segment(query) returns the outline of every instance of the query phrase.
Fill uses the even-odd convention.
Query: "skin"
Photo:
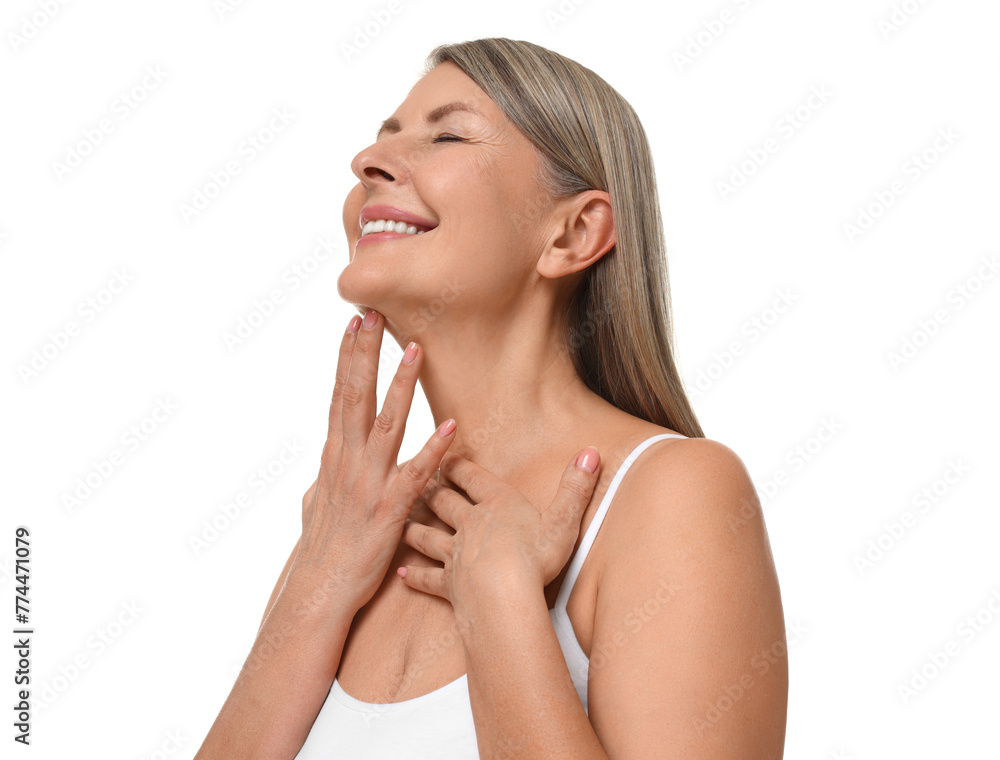
[[[335,674],[345,692],[367,702],[394,702],[421,696],[467,673],[481,758],[781,758],[783,750],[788,681],[781,597],[759,502],[743,462],[723,444],[705,439],[664,439],[646,449],[623,479],[566,607],[581,646],[591,659],[588,719],[570,678],[549,617],[569,560],[625,455],[650,435],[674,432],[621,412],[585,387],[569,360],[560,310],[581,274],[615,245],[608,194],[593,190],[567,199],[549,198],[538,181],[540,164],[532,147],[474,82],[449,61],[420,78],[377,139],[351,161],[358,182],[344,201],[343,219],[351,256],[338,281],[338,293],[364,313],[373,308],[374,327],[345,334],[320,477],[303,499],[303,532],[274,588],[249,662],[267,637],[282,629],[294,650],[257,657],[263,664],[242,674],[197,757],[223,757],[239,742],[245,756],[293,757],[304,740]],[[361,207],[385,203],[440,222],[426,234],[356,247]],[[448,440],[433,438],[410,463],[394,464],[417,376],[437,424],[453,418],[458,425]],[[376,422],[375,387],[383,328],[399,347],[418,343],[414,364],[401,365]],[[361,570],[345,560],[363,539],[377,559]],[[480,112],[454,111],[432,125],[425,120],[430,110],[459,101]],[[600,452],[594,474],[574,465],[588,445]],[[393,485],[413,498],[384,499]],[[364,499],[389,505],[372,513]],[[377,458],[350,454],[375,449]]]

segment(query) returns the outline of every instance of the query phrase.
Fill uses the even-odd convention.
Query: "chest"
[[[356,699],[371,703],[390,703],[403,701],[430,693],[461,677],[466,671],[464,647],[451,604],[445,599],[414,590],[403,584],[394,571],[400,564],[438,566],[435,562],[401,541],[377,594],[355,616],[343,648],[337,679],[344,691]],[[592,642],[599,567],[602,561],[599,542],[595,542],[575,583],[567,604],[567,613],[582,649],[589,656]],[[550,610],[554,605],[568,568],[568,564],[546,588],[545,597]],[[580,538],[588,528],[603,492],[596,491],[582,518]],[[414,518],[434,527],[451,530],[429,510],[414,511]],[[525,489],[521,489],[532,503],[541,503],[552,494],[534,496]]]

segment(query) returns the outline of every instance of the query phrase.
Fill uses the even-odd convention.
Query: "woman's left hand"
[[[424,488],[420,498],[455,534],[408,519],[402,537],[406,543],[430,558],[444,563],[444,568],[409,565],[396,570],[409,587],[448,599],[457,610],[464,599],[471,599],[480,585],[510,578],[522,582],[525,577],[542,589],[557,577],[571,556],[579,534],[582,516],[590,500],[598,477],[599,457],[595,448],[589,446],[571,460],[564,471],[556,496],[548,507],[540,511],[515,488],[483,467],[454,452],[447,452],[440,465],[440,473],[466,493],[468,497],[432,478]],[[578,466],[584,459],[593,472]]]

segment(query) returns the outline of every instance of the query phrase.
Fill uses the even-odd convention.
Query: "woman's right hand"
[[[382,315],[372,310],[367,315],[365,324],[355,315],[342,340],[329,415],[328,437],[322,453],[319,477],[303,498],[302,531],[297,551],[289,569],[289,578],[327,600],[332,596],[340,613],[345,605],[351,617],[373,597],[385,576],[412,507],[454,439],[454,422],[446,421],[433,434],[421,450],[400,469],[396,463],[415,386],[423,358],[422,350],[415,343],[406,351],[387,392],[381,413],[376,417],[376,383],[384,323]]]

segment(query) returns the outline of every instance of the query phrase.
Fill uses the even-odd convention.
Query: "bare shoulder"
[[[773,594],[778,594],[773,558],[760,502],[746,465],[733,449],[718,441],[705,438],[685,438],[659,442],[640,454],[623,478],[606,519],[604,558],[598,579],[617,574],[616,583],[636,583],[650,567],[673,567],[675,573],[696,572],[689,580],[710,584],[743,584],[749,576],[773,578]]]
[[[605,551],[599,572],[593,648],[602,658],[591,664],[589,716],[610,756],[650,756],[656,752],[706,760],[727,757],[780,758],[784,737],[787,690],[787,666],[784,621],[777,577],[758,498],[744,462],[730,447],[712,439],[690,438],[652,445],[638,456],[622,480],[606,519]],[[615,724],[616,714],[644,716],[627,731]]]
[[[711,538],[720,552],[733,548],[734,544],[756,544],[770,561],[770,548],[766,544],[766,533],[759,499],[747,468],[737,453],[721,442],[705,438],[685,438],[659,442],[640,454],[623,478],[615,497],[615,504],[608,517],[608,532],[619,541],[632,542],[638,535],[645,535],[660,544],[659,548],[683,548],[683,541],[701,543]]]

